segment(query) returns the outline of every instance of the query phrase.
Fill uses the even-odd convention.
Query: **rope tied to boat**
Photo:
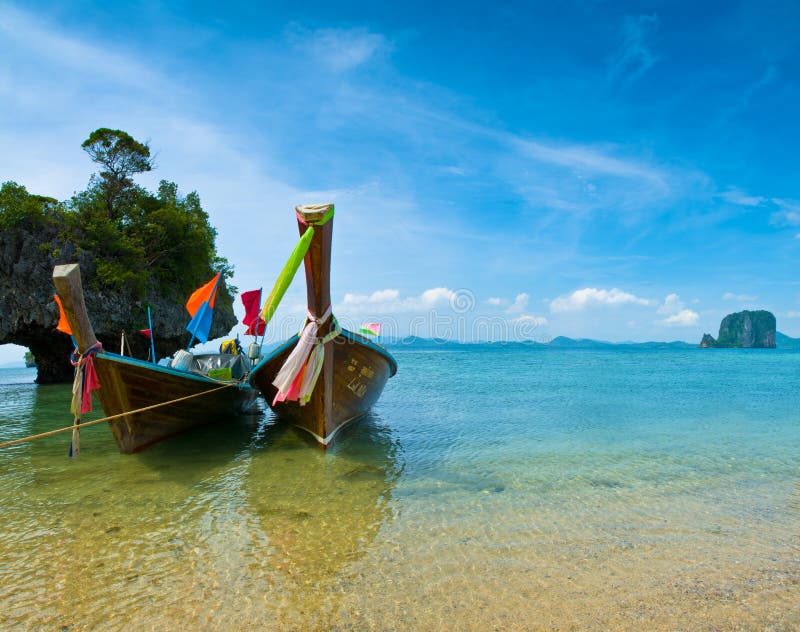
[[[302,407],[309,401],[324,364],[325,344],[331,341],[342,332],[336,318],[332,316],[332,309],[329,305],[322,316],[318,317],[308,310],[308,319],[299,335],[298,341],[276,376],[273,384],[278,390],[272,404],[287,401],[298,401]],[[332,330],[322,338],[318,336],[319,328],[330,318],[332,318]]]
[[[99,342],[88,348],[84,353],[80,353],[77,346],[70,355],[70,363],[75,368],[75,372],[72,389],[72,396],[70,410],[73,414],[73,432],[69,450],[69,457],[78,458],[80,451],[80,436],[81,414],[92,411],[92,391],[100,387],[100,383],[96,373],[93,360],[96,352],[102,350],[102,344]]]
[[[226,388],[237,387],[236,383],[228,383],[221,386],[208,390],[141,408],[116,414],[98,419],[58,429],[5,442],[0,444],[0,448],[4,448],[32,441],[38,439],[73,430],[77,427],[78,429],[99,424],[104,422],[108,422],[129,415],[134,415],[158,408],[205,395],[219,391]]]

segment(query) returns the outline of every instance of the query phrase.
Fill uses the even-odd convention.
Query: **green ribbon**
[[[334,215],[334,208],[332,205],[331,207],[328,211],[323,217],[320,221],[314,222],[314,225],[321,226],[328,222]]]
[[[277,279],[261,311],[261,318],[267,323],[269,323],[294,277],[308,250],[314,234],[314,227],[310,225],[298,242]]]

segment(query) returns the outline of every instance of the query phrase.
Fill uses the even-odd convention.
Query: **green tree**
[[[136,140],[125,131],[100,128],[90,134],[88,138],[82,143],[82,147],[93,160],[104,168],[100,173],[99,191],[103,194],[108,219],[116,219],[118,215],[118,202],[135,187],[130,175],[150,171],[153,167],[149,146]]]
[[[28,193],[25,187],[9,180],[0,186],[0,229],[7,230],[18,228],[33,230],[40,228],[46,223],[54,220],[58,215],[58,201],[52,198]]]
[[[221,270],[227,279],[233,275],[227,261],[216,254],[216,230],[212,227],[196,191],[181,197],[177,184],[162,179],[155,194],[136,184],[129,178],[133,173],[154,168],[149,159],[149,148],[122,131],[102,128],[92,133],[83,145],[92,158],[106,169],[97,177],[93,176],[87,189],[75,195],[68,203],[70,230],[81,247],[92,252],[97,259],[97,284],[113,287],[129,286],[144,294],[149,284],[158,286],[160,294],[180,300],[215,272]],[[115,196],[109,207],[110,191]]]

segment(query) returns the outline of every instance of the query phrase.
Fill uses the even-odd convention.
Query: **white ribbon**
[[[302,403],[308,400],[321,370],[324,357],[324,346],[322,342],[317,340],[317,334],[320,326],[331,316],[332,309],[330,305],[321,317],[317,318],[309,310],[308,320],[301,333],[297,343],[274,379],[273,384],[279,390],[274,401],[283,401],[297,376],[308,362],[309,368],[304,376],[300,391],[300,398]],[[303,395],[307,396],[303,402]]]

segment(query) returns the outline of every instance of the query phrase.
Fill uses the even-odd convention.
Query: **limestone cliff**
[[[776,348],[776,320],[774,314],[765,310],[739,312],[727,315],[721,322],[718,338],[716,340],[709,334],[704,334],[700,347],[707,348],[711,347],[724,348]]]
[[[80,264],[87,309],[96,334],[106,349],[119,352],[121,330],[128,333],[134,357],[147,358],[149,341],[136,332],[147,327],[146,305],[151,304],[157,357],[169,356],[188,343],[189,335],[184,329],[189,319],[184,304],[189,295],[181,296],[151,279],[146,282],[144,292],[134,286],[106,286],[98,279],[97,267],[103,260],[64,237],[62,226],[54,221],[32,230],[23,226],[0,232],[0,344],[13,343],[29,348],[37,361],[39,383],[72,381],[72,369],[68,361],[72,346],[69,337],[55,330],[59,314],[53,298],[52,270],[56,264],[76,262]],[[237,322],[232,308],[233,298],[222,285],[218,291],[211,334],[212,338],[225,335]],[[214,274],[208,266],[207,279]]]
[[[120,332],[127,331],[134,357],[146,358],[149,342],[136,332],[148,328],[146,313],[148,303],[152,308],[156,355],[162,357],[187,344],[190,335],[184,331],[188,318],[183,306],[193,290],[208,281],[219,270],[229,271],[226,260],[216,253],[216,233],[196,191],[181,196],[177,184],[162,179],[154,192],[135,183],[133,176],[154,170],[150,147],[122,131],[102,127],[92,132],[80,146],[101,170],[90,178],[87,188],[62,201],[28,192],[25,186],[9,181],[0,185],[0,344],[14,343],[30,348],[38,365],[38,382],[71,381],[72,371],[67,359],[72,347],[69,337],[54,330],[58,311],[53,299],[52,269],[56,264],[77,262],[80,266],[86,305],[97,337],[106,349],[120,351]],[[222,336],[235,324],[231,295],[222,283],[217,292],[211,338]]]
[[[704,334],[700,343],[700,348],[711,348],[716,347],[716,340],[709,333]]]

